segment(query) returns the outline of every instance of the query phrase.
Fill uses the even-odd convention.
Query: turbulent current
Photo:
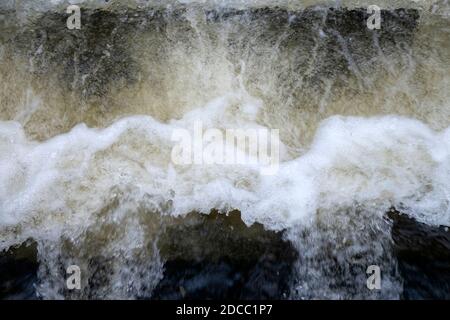
[[[271,298],[286,299],[381,299],[450,298],[450,4],[447,0],[383,1],[244,1],[128,1],[0,0],[0,298],[85,299]],[[171,160],[174,129],[192,129],[197,120],[206,128],[241,128],[278,129],[280,138],[279,168],[274,175],[262,175],[258,165],[178,165]],[[81,29],[68,30],[66,8],[70,3],[81,6]],[[81,290],[66,289],[67,268],[76,264],[81,269]],[[367,28],[367,6],[375,4],[381,8],[381,29]],[[372,265],[380,266],[381,289],[368,290],[366,269]]]

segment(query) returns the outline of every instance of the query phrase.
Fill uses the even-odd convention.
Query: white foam
[[[53,226],[57,238],[62,218],[66,226],[74,221],[80,223],[107,204],[112,187],[136,186],[135,199],[149,193],[172,203],[171,210],[165,214],[182,215],[194,210],[207,213],[212,209],[227,210],[240,209],[245,223],[261,222],[269,229],[278,230],[313,219],[316,210],[350,206],[356,203],[381,202],[400,207],[416,219],[434,225],[450,225],[449,199],[450,179],[450,151],[449,128],[443,132],[435,132],[419,121],[395,116],[366,118],[337,116],[329,118],[322,123],[308,152],[294,160],[283,162],[276,176],[260,176],[258,168],[253,166],[210,165],[206,166],[174,166],[170,159],[172,129],[182,126],[189,127],[192,116],[200,115],[208,119],[211,126],[242,125],[257,125],[253,113],[244,121],[238,116],[233,117],[235,101],[225,96],[200,109],[187,114],[185,118],[164,125],[147,116],[132,116],[117,121],[105,129],[93,129],[80,124],[68,132],[41,143],[28,141],[18,122],[0,122],[0,222],[2,226],[22,225],[24,238],[31,232],[36,236],[44,225],[42,221]],[[37,225],[30,223],[30,219],[41,222]]]

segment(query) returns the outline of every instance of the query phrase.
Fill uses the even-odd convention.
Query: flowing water
[[[450,4],[447,0],[413,1],[252,1],[248,0],[212,1],[124,1],[2,0],[0,4],[0,253],[0,298],[99,299],[264,298],[289,299],[381,299],[450,298],[450,109]],[[176,165],[171,159],[173,129],[192,129],[192,124],[200,119],[206,128],[241,128],[280,129],[280,169],[273,175],[262,175],[257,165]],[[81,5],[81,30],[69,30],[66,25],[68,2]],[[66,267],[77,264],[81,270],[82,290],[66,289]],[[381,267],[381,290],[368,290],[366,268],[372,264]],[[381,29],[369,30],[367,7],[373,3],[382,8]]]

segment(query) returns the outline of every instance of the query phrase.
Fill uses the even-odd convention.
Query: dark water
[[[163,237],[173,238],[173,233],[178,233],[180,241],[168,241],[165,245],[170,246],[172,251],[182,253],[184,249],[197,251],[187,253],[188,259],[174,256],[165,261],[163,278],[155,289],[151,297],[137,297],[143,299],[285,299],[289,297],[295,262],[298,254],[288,242],[284,241],[282,233],[257,230],[263,228],[257,225],[247,228],[239,219],[237,212],[228,217],[216,213],[209,216],[203,215],[195,218],[195,224],[167,230]],[[450,233],[444,227],[436,228],[419,223],[397,212],[390,212],[389,217],[393,220],[392,237],[395,254],[404,283],[401,299],[450,299]],[[0,256],[0,299],[36,299],[36,292],[34,286],[37,280],[38,261],[36,244],[30,241],[28,243],[10,250]],[[220,243],[221,252],[213,252],[207,247],[210,242]],[[247,235],[257,231],[258,236],[253,239]]]
[[[392,231],[392,236],[401,274],[404,280],[404,289],[402,297],[406,299],[450,299],[450,234],[447,228],[442,227],[438,228],[429,227],[428,225],[418,223],[404,215],[395,215],[393,218],[395,222]]]

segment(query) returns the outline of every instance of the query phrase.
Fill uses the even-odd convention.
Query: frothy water
[[[36,246],[38,267],[35,292],[39,298],[155,298],[174,297],[167,273],[174,268],[174,261],[187,261],[191,267],[205,270],[200,261],[252,261],[263,255],[288,274],[277,294],[291,299],[404,298],[404,280],[395,246],[394,219],[388,212],[400,213],[428,227],[450,226],[450,113],[449,99],[450,43],[449,5],[447,1],[381,3],[383,21],[380,31],[366,28],[367,15],[365,1],[309,2],[294,5],[290,1],[254,6],[252,1],[168,2],[151,5],[137,1],[77,1],[83,9],[82,30],[66,30],[65,1],[30,1],[21,5],[8,1],[0,7],[0,232],[0,251],[10,250],[30,241]],[[176,165],[171,159],[173,130],[190,129],[195,121],[202,121],[205,128],[280,129],[280,165],[275,175],[262,175],[260,165]],[[81,291],[70,291],[65,287],[66,267],[73,264],[80,266],[83,275]],[[384,274],[381,290],[367,290],[367,266],[378,265]],[[235,273],[217,263],[211,272]],[[202,285],[203,278],[198,278],[189,288]],[[185,287],[172,290],[185,296]]]

